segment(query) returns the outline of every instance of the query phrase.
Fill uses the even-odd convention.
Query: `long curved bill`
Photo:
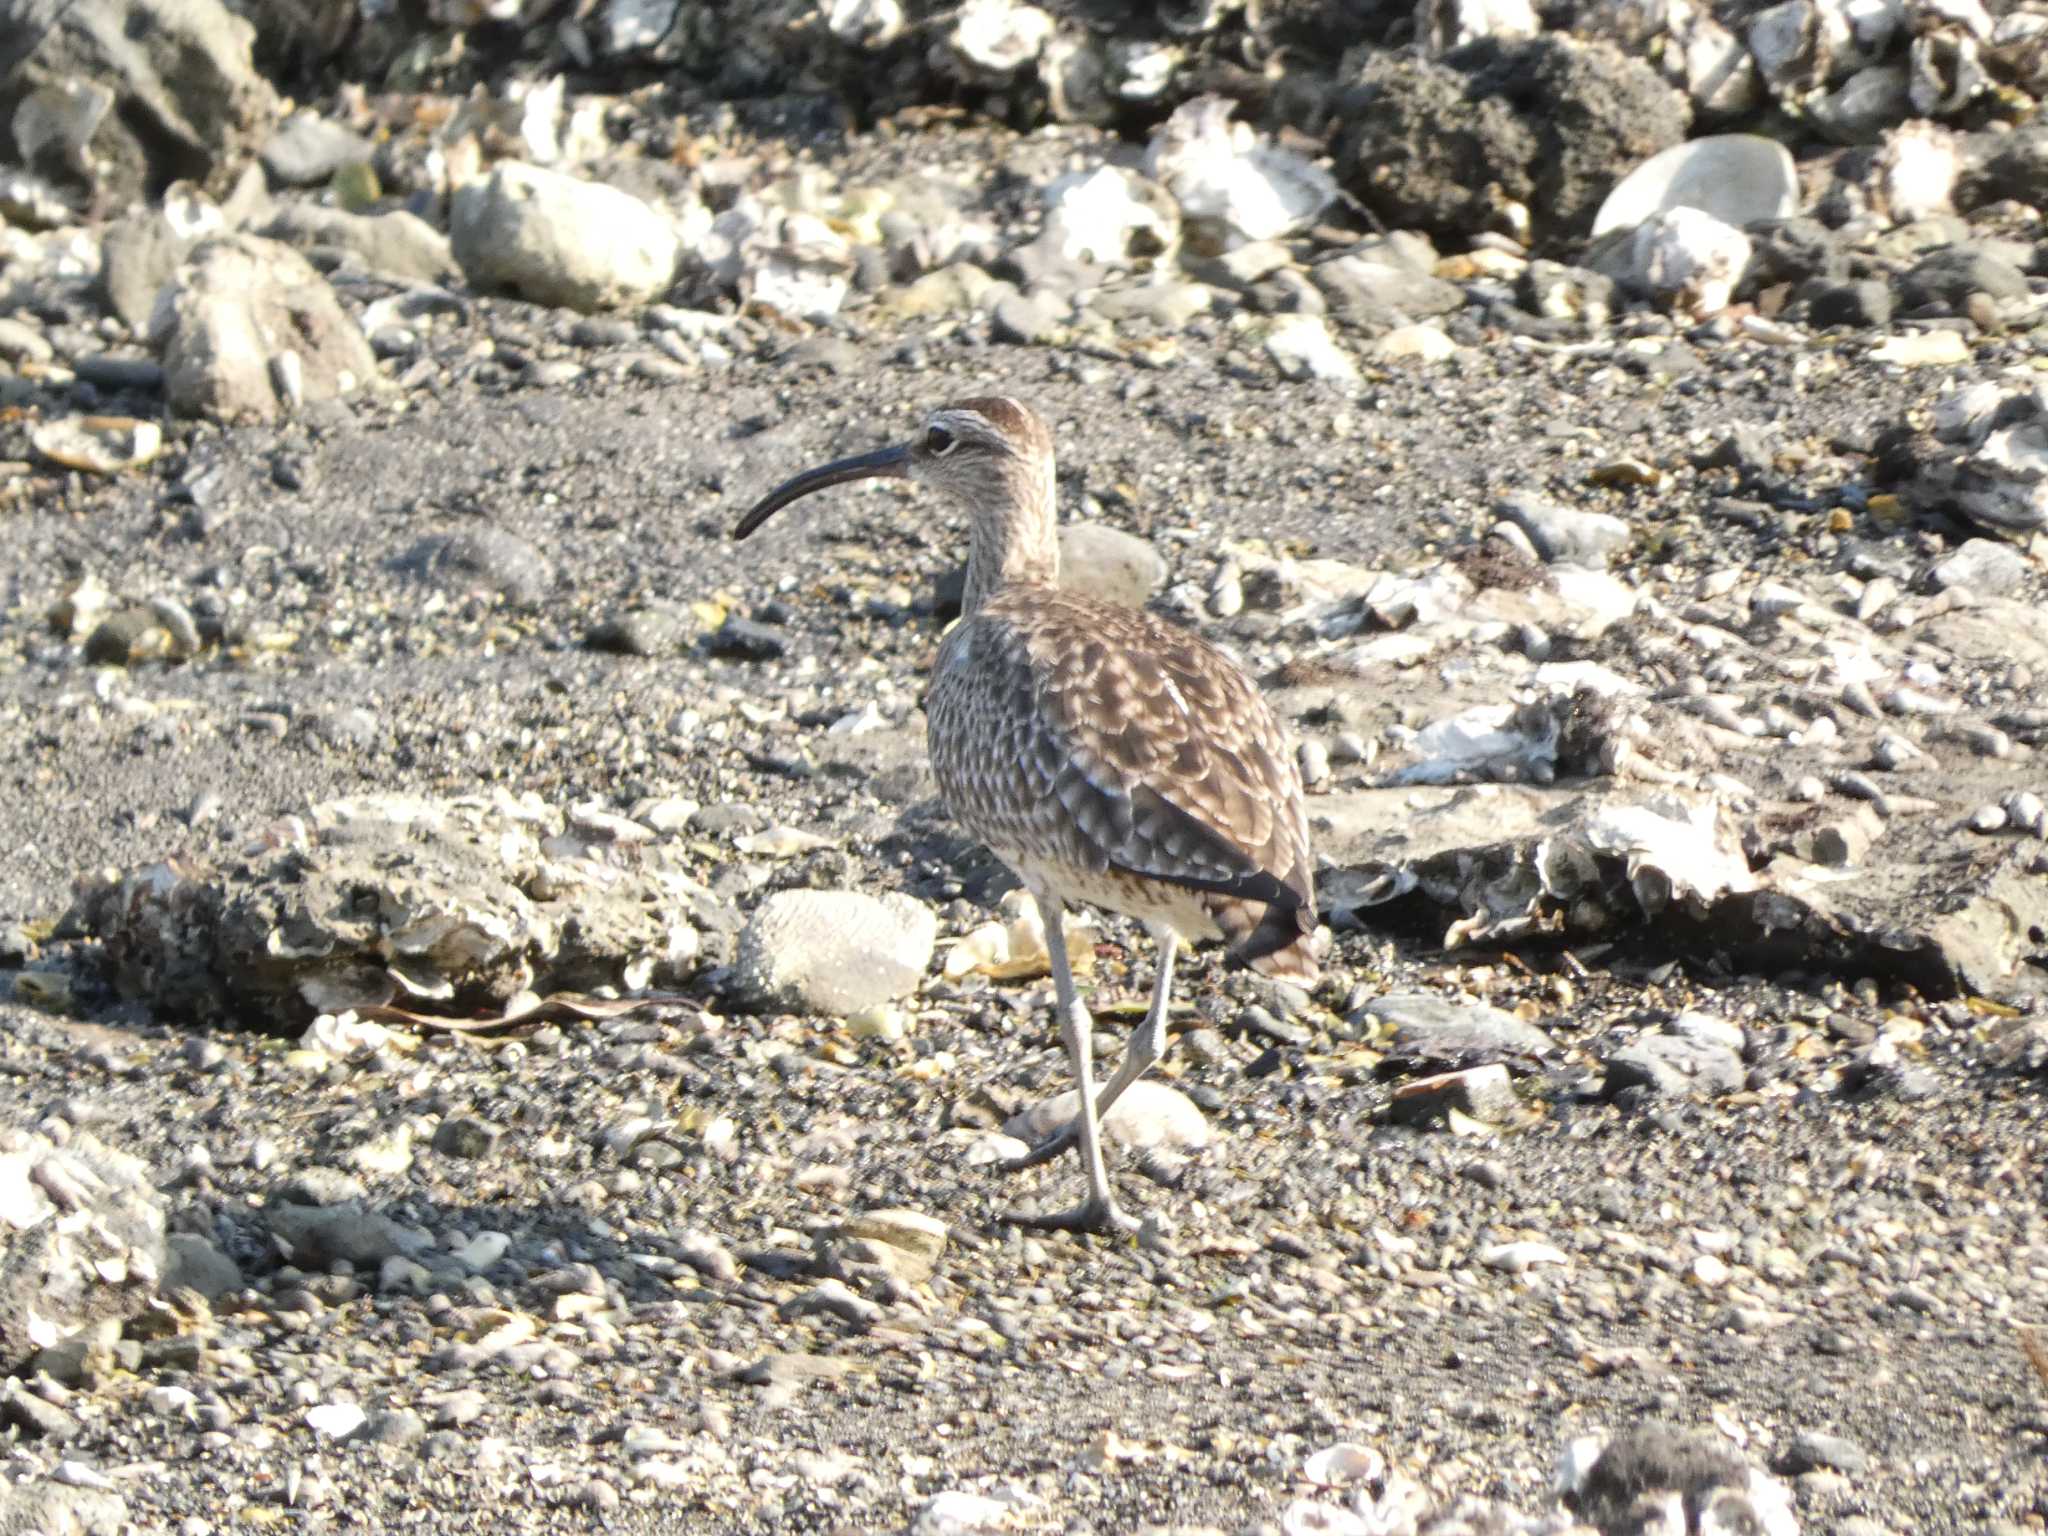
[[[777,511],[795,500],[827,487],[861,479],[909,477],[910,448],[899,445],[844,459],[803,472],[777,487],[750,509],[733,529],[732,539],[743,541]]]

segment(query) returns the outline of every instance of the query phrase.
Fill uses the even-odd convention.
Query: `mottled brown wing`
[[[1078,868],[1119,871],[1221,896],[1313,914],[1311,866],[1298,770],[1275,718],[1241,670],[1198,637],[1149,615],[1037,590],[1025,601],[996,597],[949,642],[930,696],[933,766],[957,816],[999,851],[1058,860]]]

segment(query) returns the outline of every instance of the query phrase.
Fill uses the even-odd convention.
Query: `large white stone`
[[[1197,1106],[1184,1093],[1162,1082],[1143,1079],[1129,1086],[1102,1122],[1103,1134],[1120,1145],[1136,1149],[1161,1148],[1172,1151],[1196,1151],[1208,1145],[1214,1134]],[[1005,1134],[1032,1144],[1055,1133],[1078,1113],[1079,1095],[1070,1090],[1034,1105],[1010,1119],[1003,1128]]]
[[[588,312],[649,302],[663,296],[673,281],[681,244],[676,225],[661,211],[620,189],[509,160],[455,191],[451,212],[451,249],[470,282],[481,289],[507,289],[533,302]]]
[[[735,966],[738,991],[760,1005],[831,1016],[842,1016],[900,999],[915,990],[929,965],[937,934],[936,916],[926,905],[898,892],[876,897],[856,892],[801,889],[778,892],[760,905],[741,934]]]
[[[1657,214],[1675,208],[1693,208],[1737,228],[1755,221],[1789,217],[1799,208],[1799,181],[1792,157],[1782,144],[1758,134],[1730,134],[1705,137],[1676,145],[1648,159],[1614,187],[1598,211],[1591,235],[1596,239],[1612,230],[1634,227]]]

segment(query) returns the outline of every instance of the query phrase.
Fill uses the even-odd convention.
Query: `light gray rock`
[[[1483,1004],[1443,998],[1427,993],[1390,994],[1369,1001],[1361,1013],[1394,1029],[1387,1047],[1389,1057],[1409,1062],[1467,1067],[1513,1058],[1539,1058],[1551,1054],[1551,1041],[1543,1031],[1505,1011]]]
[[[1658,1095],[1679,1096],[1735,1092],[1743,1086],[1744,1072],[1740,1056],[1726,1047],[1709,1041],[1655,1033],[1644,1037],[1606,1056],[1607,1092],[1611,1096],[1632,1087],[1643,1087]]]
[[[200,1234],[179,1232],[168,1235],[170,1261],[164,1284],[165,1290],[189,1288],[212,1300],[240,1288],[243,1282],[239,1267],[209,1239]]]
[[[343,397],[381,384],[376,360],[359,327],[341,308],[328,284],[296,250],[252,235],[230,235],[202,242],[158,297],[149,336],[163,358],[167,401],[180,414],[230,421],[273,421],[302,403]]]
[[[1595,218],[1591,234],[1595,240],[1612,230],[1631,228],[1658,213],[1680,207],[1696,209],[1738,228],[1753,222],[1790,217],[1798,210],[1800,198],[1798,175],[1790,152],[1776,140],[1753,134],[1725,134],[1693,139],[1661,151],[1634,169],[1608,195]]]
[[[343,1259],[359,1269],[373,1269],[394,1256],[416,1257],[434,1246],[430,1233],[404,1225],[377,1211],[365,1209],[355,1203],[321,1206],[300,1205],[281,1200],[267,1207],[263,1213],[273,1235],[284,1245],[295,1263],[321,1267]]]
[[[81,1131],[60,1147],[43,1136],[18,1128],[0,1130],[0,1375],[15,1370],[38,1350],[49,1348],[103,1321],[124,1319],[141,1310],[156,1293],[168,1264],[164,1205],[145,1164]]]
[[[1164,587],[1169,572],[1165,559],[1149,541],[1100,523],[1064,523],[1059,530],[1061,589],[1125,607],[1139,608]]]
[[[792,890],[776,893],[757,908],[739,938],[734,981],[736,991],[755,1005],[823,1015],[845,1015],[897,999],[914,991],[928,967],[936,939],[937,919],[929,908],[910,897],[896,892],[877,897],[851,891]]]
[[[133,333],[146,332],[159,294],[196,242],[178,232],[160,210],[143,209],[112,224],[103,238],[100,286],[102,301]]]
[[[0,1485],[0,1533],[36,1533],[40,1536],[120,1536],[131,1529],[126,1501],[118,1492],[68,1485],[47,1479],[19,1485]]]
[[[1609,554],[1627,545],[1632,531],[1624,520],[1610,514],[1565,508],[1534,497],[1515,497],[1503,501],[1497,509],[1501,517],[1523,529],[1543,561],[1604,570]]]
[[[1056,292],[1045,290],[1031,293],[1008,293],[998,299],[992,313],[991,332],[997,339],[1017,344],[1042,344],[1054,340],[1064,327],[1070,310],[1068,301]]]
[[[274,182],[287,186],[318,186],[327,182],[340,168],[370,161],[374,147],[360,135],[341,124],[308,110],[295,113],[279,126],[262,149],[260,159]]]
[[[1931,566],[1928,575],[1931,584],[1938,589],[1962,587],[1977,595],[2000,596],[2010,593],[2025,580],[2029,569],[2028,559],[2013,546],[1997,540],[1974,537]]]
[[[1192,1152],[1208,1146],[1214,1133],[1194,1102],[1169,1084],[1142,1078],[1127,1089],[1101,1123],[1106,1137],[1128,1148]],[[1004,1123],[1002,1134],[1034,1144],[1056,1132],[1079,1112],[1078,1093],[1070,1090],[1033,1105]]]
[[[319,247],[337,248],[355,254],[370,270],[393,277],[435,284],[448,283],[460,273],[447,237],[413,214],[400,210],[374,215],[361,215],[308,203],[289,203],[282,207],[262,232],[268,237],[304,251]]]
[[[681,243],[675,224],[659,210],[619,189],[511,160],[455,191],[451,211],[452,252],[473,286],[509,290],[533,302],[587,311],[649,303],[663,296],[674,281]]]
[[[659,849],[628,871],[587,849],[585,836],[557,812],[544,818],[392,794],[321,803],[306,810],[302,838],[261,847],[220,864],[149,865],[83,893],[74,918],[102,937],[115,987],[163,1012],[209,1020],[240,1015],[303,1026],[317,1013],[389,1001],[403,984],[411,1006],[509,1004],[529,987],[541,992],[670,984],[695,969],[701,940],[677,908],[709,904],[709,895]]]
[[[1408,321],[1452,312],[1465,305],[1464,289],[1434,275],[1436,252],[1425,239],[1411,233],[1399,232],[1363,241],[1344,254],[1314,266],[1309,275],[1335,318],[1375,333]]]

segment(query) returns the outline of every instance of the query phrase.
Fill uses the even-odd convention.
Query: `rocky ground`
[[[2048,1520],[2043,1153],[2048,442],[2032,132],[1987,122],[1992,86],[1903,127],[1868,95],[2014,66],[2026,29],[1948,14],[1794,67],[1759,20],[1742,107],[1665,63],[1674,121],[1803,103],[1869,118],[1872,154],[1784,156],[1725,138],[1687,141],[1739,187],[1712,216],[1639,179],[1620,236],[1588,237],[1602,194],[1649,152],[1576,115],[1578,181],[1472,208],[1466,176],[1385,189],[1393,112],[1237,135],[1191,84],[1142,123],[1074,121],[1050,41],[1002,84],[1010,128],[949,103],[843,134],[816,94],[742,112],[660,89],[602,99],[336,90],[276,133],[260,90],[213,174],[171,188],[72,91],[37,97],[0,228],[0,508],[11,552],[0,613],[0,1022],[0,1531],[331,1529],[1018,1531],[2024,1531]],[[1187,961],[1168,1060],[1116,1124],[1115,1170],[1138,1240],[1034,1236],[1002,1215],[1071,1197],[1077,1170],[998,1171],[1067,1077],[1048,1012],[1042,937],[936,803],[922,745],[921,680],[958,598],[956,513],[893,485],[816,497],[741,546],[727,532],[759,493],[806,465],[908,436],[931,404],[994,392],[1029,400],[1055,428],[1069,580],[1174,615],[1236,651],[1301,738],[1333,952],[1313,995]],[[1107,1053],[1142,1010],[1151,946],[1111,917],[1076,946]],[[1494,67],[1439,47],[1349,61],[1355,88],[1458,114],[1417,71]],[[1623,66],[1550,32],[1542,89],[1585,105]],[[949,43],[986,89],[999,31]],[[1438,24],[1514,36],[1513,17],[1438,7]]]

